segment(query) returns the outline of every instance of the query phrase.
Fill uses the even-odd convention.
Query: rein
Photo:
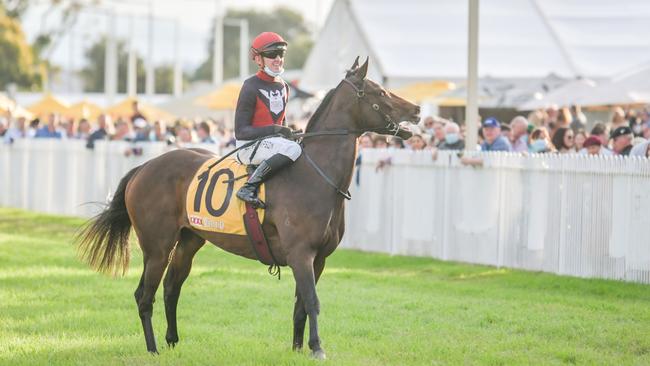
[[[301,140],[306,138],[322,136],[359,135],[366,132],[387,132],[396,137],[400,129],[398,124],[392,120],[389,114],[380,111],[380,106],[376,103],[371,103],[372,109],[381,115],[382,118],[387,122],[386,126],[382,127],[361,130],[355,129],[351,130],[345,129],[329,130],[313,132],[295,133],[289,138],[296,140]],[[313,160],[303,148],[303,153],[310,164],[325,181],[336,190],[336,192],[348,200],[352,200],[349,190],[344,191],[337,186],[333,181]],[[230,156],[238,151],[258,143],[263,140],[274,137],[282,137],[282,134],[273,134],[256,139],[234,149],[227,154],[223,156],[207,168],[209,170]],[[356,85],[347,79],[341,80],[345,82],[355,90],[358,101],[361,103],[366,95],[363,88],[359,89]]]

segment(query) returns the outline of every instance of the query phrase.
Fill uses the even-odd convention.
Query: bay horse
[[[358,57],[344,78],[326,97],[308,123],[305,134],[303,154],[293,165],[281,171],[266,183],[266,211],[262,226],[277,263],[292,269],[296,285],[293,318],[293,350],[302,350],[306,321],[309,317],[309,345],[313,358],[326,359],[318,332],[317,318],[320,308],[315,286],[324,268],[326,259],[337,247],[344,233],[344,197],[352,178],[357,150],[356,139],[365,131],[395,134],[408,139],[410,132],[398,126],[399,121],[418,122],[420,110],[418,106],[395,95],[367,78],[368,59],[359,67]],[[176,311],[182,284],[189,275],[194,255],[208,241],[228,252],[255,260],[256,255],[246,236],[208,232],[191,227],[186,212],[186,192],[195,173],[203,163],[215,155],[205,150],[191,149],[170,151],[133,169],[122,178],[109,205],[83,228],[77,239],[81,257],[97,271],[124,274],[129,264],[129,234],[133,226],[143,254],[144,267],[135,296],[148,352],[158,353],[152,323],[153,304],[156,291],[167,268],[164,280],[164,299],[167,324],[166,341],[171,348],[178,342]]]

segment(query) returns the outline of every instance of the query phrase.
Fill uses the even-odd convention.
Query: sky
[[[269,10],[279,6],[290,7],[301,13],[316,33],[323,23],[334,0],[160,0],[151,0],[154,19],[154,37],[153,58],[155,64],[172,64],[175,52],[174,45],[175,28],[178,23],[179,53],[183,69],[190,71],[196,68],[207,56],[207,44],[211,22],[219,8],[223,12],[226,8]],[[77,23],[70,33],[63,38],[52,54],[51,61],[65,69],[78,69],[84,66],[84,51],[109,30],[117,37],[125,40],[132,39],[138,52],[142,57],[147,54],[149,0],[101,0],[102,8],[90,7],[84,10]],[[37,5],[28,11],[23,22],[23,28],[29,41],[33,40],[37,34],[50,27],[58,21],[57,16],[49,16],[47,23],[42,24],[42,16],[47,8],[47,5]],[[114,12],[115,16],[111,15],[110,10]]]

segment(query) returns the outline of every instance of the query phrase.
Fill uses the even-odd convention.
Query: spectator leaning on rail
[[[284,71],[284,58],[288,43],[279,35],[272,32],[263,32],[254,39],[250,51],[250,55],[259,68],[256,74],[246,80],[241,88],[235,112],[235,136],[239,147],[253,140],[273,135],[282,135],[268,138],[237,152],[236,156],[241,163],[259,165],[245,184],[237,193],[237,197],[257,207],[264,207],[264,203],[257,197],[257,191],[260,184],[279,170],[294,162],[301,155],[302,150],[299,144],[286,138],[291,137],[292,131],[286,125],[285,115],[289,92],[289,88],[286,82],[279,77]]]
[[[602,147],[602,140],[597,136],[589,136],[585,141],[583,145],[584,146],[583,148],[586,153],[590,155],[600,155],[600,154]]]
[[[12,143],[18,139],[22,139],[28,137],[26,126],[26,121],[25,117],[19,117],[13,122],[13,126],[9,126],[9,127],[4,135],[4,141],[7,143]]]
[[[41,128],[36,131],[35,138],[55,138],[60,139],[64,138],[64,134],[59,128],[59,120],[57,115],[51,112],[48,117],[48,124]]]
[[[557,151],[562,154],[571,153],[575,153],[574,146],[574,135],[573,131],[569,128],[565,127],[559,127],[556,131],[552,138],[552,142]]]
[[[512,119],[510,125],[511,129],[510,138],[510,142],[512,147],[512,151],[517,152],[528,152],[528,121],[525,117],[521,116],[517,116]]]
[[[612,145],[613,152],[617,155],[628,156],[632,150],[632,146],[633,132],[631,128],[627,126],[620,126],[613,131],[611,136],[613,140]]]
[[[445,128],[447,121],[441,118],[435,118],[433,124],[433,135],[431,141],[431,146],[436,148],[440,146],[445,140]]]
[[[457,123],[450,121],[445,126],[445,137],[443,143],[439,145],[439,150],[463,150],[465,147],[465,142],[462,138],[460,132],[460,128]]]
[[[530,153],[544,153],[555,152],[553,145],[549,136],[548,130],[544,127],[538,127],[533,130],[530,135]]]
[[[509,142],[507,138],[503,137],[501,134],[500,122],[495,118],[491,117],[482,122],[482,128],[485,141],[481,145],[481,151],[512,151],[512,147]]]

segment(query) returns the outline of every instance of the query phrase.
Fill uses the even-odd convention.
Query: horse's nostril
[[[420,113],[420,106],[416,106],[415,110],[417,115],[418,114]]]

